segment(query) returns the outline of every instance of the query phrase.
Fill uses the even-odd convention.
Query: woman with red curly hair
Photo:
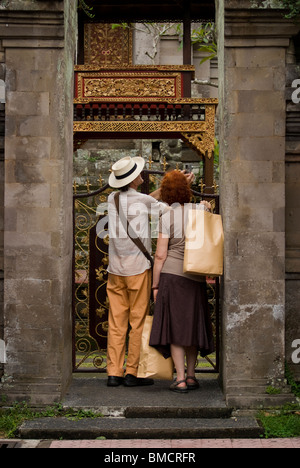
[[[187,223],[189,208],[208,209],[212,208],[209,203],[203,202],[199,205],[192,205],[190,184],[194,175],[188,177],[180,171],[171,171],[165,175],[161,185],[161,199],[171,206],[171,210],[162,215],[160,222],[159,231],[153,276],[153,290],[155,303],[155,310],[150,345],[162,353],[165,358],[172,356],[176,368],[177,378],[169,389],[180,394],[199,388],[199,384],[195,376],[195,368],[199,350],[202,356],[206,356],[214,352],[214,344],[211,321],[208,310],[208,303],[205,277],[183,273],[183,269],[185,242],[185,230]],[[185,377],[185,356],[187,363],[187,377]]]

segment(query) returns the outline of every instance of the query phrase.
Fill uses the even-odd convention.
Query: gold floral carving
[[[147,98],[142,101],[149,102],[156,102],[154,103],[160,102],[163,104],[167,103],[172,105],[176,104],[180,105],[185,104],[189,104],[193,105],[194,104],[211,105],[218,106],[218,99],[214,98],[175,98],[177,99],[169,98],[151,98],[152,99]],[[107,102],[107,99],[103,98],[99,98],[93,99],[87,97],[83,98],[74,98],[74,104],[83,104],[103,102]],[[124,98],[120,98],[108,99],[110,103],[119,102],[126,103],[137,102],[137,98],[130,98],[126,97]],[[143,99],[139,98],[139,102]]]
[[[208,99],[204,100],[196,99],[182,99],[175,102],[188,103],[199,102],[205,105],[205,121],[144,121],[130,120],[92,121],[75,121],[73,125],[74,133],[80,132],[101,133],[164,133],[180,133],[184,141],[202,156],[211,159],[214,151],[215,141],[215,118],[216,108],[218,101],[215,99]]]
[[[79,122],[75,121],[74,124],[74,132],[98,132],[103,133],[120,132],[128,133],[163,132],[167,133],[171,132],[180,133],[184,132],[186,133],[191,132],[196,133],[201,132],[205,132],[207,127],[205,122],[195,121],[197,122],[185,121],[166,121],[164,122],[158,121],[105,121]]]
[[[113,29],[111,24],[103,23],[85,23],[84,42],[85,64],[94,65],[105,67],[114,66],[127,66],[132,64],[132,30],[120,28]]]
[[[163,78],[159,79],[145,78],[134,78],[130,79],[126,78],[104,78],[100,79],[96,78],[92,78],[84,80],[84,97],[97,97],[101,96],[106,97],[118,97],[122,96],[127,97],[137,96],[150,97],[176,97],[176,83],[174,79],[169,79]]]
[[[203,156],[207,156],[210,159],[212,156],[212,154],[214,147],[211,146],[211,142],[209,137],[207,133],[182,133],[182,137],[185,142],[193,149]]]
[[[138,98],[144,101],[154,98],[180,98],[182,86],[181,73],[175,73],[158,74],[150,73],[132,73],[128,72],[120,73],[111,73],[100,72],[96,73],[77,73],[77,93],[78,99],[89,99],[93,101],[110,99],[134,98]]]
[[[195,133],[190,129],[187,133],[183,132],[182,135],[184,141],[201,155],[206,156],[211,159],[213,154],[215,143],[215,109],[216,109],[214,105],[206,105],[206,121],[205,119],[206,127],[206,132],[197,132]]]
[[[99,66],[98,64],[85,64],[83,65],[75,65],[74,68],[75,72],[85,72],[96,71],[98,72],[102,70],[110,70],[119,72],[120,70],[124,71],[137,72],[177,72],[182,73],[187,72],[195,74],[195,67],[190,65],[134,65],[126,66],[122,65],[122,67],[114,64],[108,67]]]

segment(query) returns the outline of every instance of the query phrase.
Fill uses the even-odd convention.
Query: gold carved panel
[[[205,132],[199,132],[193,133],[192,128],[187,132],[182,132],[182,136],[185,142],[196,151],[200,154],[207,156],[210,160],[213,154],[215,143],[215,118],[216,106],[212,104],[208,104],[206,107],[206,116],[205,123],[206,125]]]
[[[73,128],[74,133],[80,132],[115,133],[129,133],[133,135],[135,133],[180,133],[185,142],[201,155],[211,159],[214,151],[215,139],[215,124],[216,100],[202,100],[209,103],[206,106],[206,116],[205,121],[142,121],[130,120],[126,121],[122,120],[102,121],[74,121]]]
[[[112,29],[112,24],[102,23],[85,23],[84,40],[84,51],[85,63],[103,67],[116,66],[127,66],[132,64],[132,31],[122,28]]]
[[[85,73],[77,73],[77,95],[79,99],[88,99],[94,102],[98,100],[112,100],[128,98],[139,98],[139,100],[151,100],[164,98],[167,99],[181,97],[182,81],[182,77],[180,73],[157,73],[145,72],[141,73],[129,72],[106,72],[100,71],[96,73],[89,72]]]
[[[108,133],[123,132],[128,133],[161,132],[165,133],[172,132],[186,133],[191,132],[205,132],[207,128],[206,122],[166,121],[164,122],[158,121],[93,121],[91,122],[74,122],[73,126],[74,132],[93,132]]]

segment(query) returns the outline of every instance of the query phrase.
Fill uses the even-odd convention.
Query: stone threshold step
[[[183,407],[156,407],[150,406],[148,407],[128,407],[125,409],[124,416],[127,418],[157,418],[161,419],[166,418],[173,418],[202,419],[220,419],[230,418],[234,409],[225,407],[226,408],[210,407],[197,407],[193,408]]]
[[[196,419],[203,418],[205,419],[230,418],[234,409],[225,407],[194,407],[176,406],[178,407],[170,406],[135,406],[119,407],[111,406],[100,406],[96,407],[84,407],[84,410],[90,410],[96,414],[100,414],[106,417],[110,417],[141,418],[187,418]],[[83,408],[74,406],[70,407],[64,404],[64,410],[80,410]]]
[[[25,421],[19,430],[19,436],[23,439],[58,439],[62,438],[66,440],[94,440],[100,437],[104,437],[108,439],[196,439],[207,438],[211,439],[224,438],[256,438],[263,434],[262,429],[254,418],[244,417],[224,419],[171,419],[116,418],[106,418],[71,420],[67,418],[43,418],[31,421]]]

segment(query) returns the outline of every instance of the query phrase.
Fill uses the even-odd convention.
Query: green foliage
[[[111,26],[113,30],[120,28],[127,29],[131,29],[131,25],[128,23],[119,23],[115,24],[111,24],[113,25]]]
[[[35,410],[28,407],[27,403],[23,402],[24,403],[15,403],[11,408],[5,409],[0,409],[0,437],[11,438],[17,437],[18,433],[18,429],[24,421],[47,417],[66,417],[71,420],[78,420],[88,418],[98,418],[103,416],[101,414],[97,414],[91,411],[69,409],[65,410],[60,403],[52,407],[48,407],[44,410],[40,411]]]
[[[281,394],[281,389],[273,387],[274,386],[269,386],[268,388],[267,386],[266,392],[267,394],[272,395],[276,395]]]
[[[191,36],[192,44],[198,47],[197,51],[205,52],[209,54],[208,56],[203,58],[200,63],[201,64],[216,57],[218,52],[217,39],[216,31],[216,27],[215,23],[210,22],[202,24],[197,28],[192,30]],[[181,42],[181,49],[183,46],[183,29],[181,24],[179,24],[176,29],[176,31],[180,38]]]
[[[88,17],[93,18],[96,16],[93,13],[92,15],[93,8],[88,5],[85,0],[78,0],[78,9],[82,10]]]
[[[0,437],[4,436],[8,438],[12,438],[16,436],[17,430],[20,425],[27,419],[33,419],[37,415],[33,411],[29,409],[25,403],[20,404],[16,403],[13,407],[6,410],[1,410],[0,417]]]
[[[294,18],[299,19],[300,15],[300,0],[252,0],[252,4],[254,8],[278,8],[285,9],[289,12],[284,16],[287,18]]]
[[[300,398],[300,383],[297,383],[294,378],[294,377],[287,364],[286,363],[285,369],[285,373],[288,385],[290,385],[293,393],[296,397]]]
[[[266,438],[281,438],[300,437],[300,409],[299,405],[288,404],[278,411],[271,411],[267,412],[263,411],[259,412],[258,418],[264,428]],[[300,397],[300,384],[295,382],[293,375],[286,364],[285,372],[288,385],[290,385],[292,390],[296,397]],[[277,394],[275,387],[268,387],[267,393],[272,394]]]
[[[290,13],[285,17],[289,18],[294,18],[299,16],[300,14],[300,0],[281,0],[281,4],[282,3],[284,8],[288,9]]]
[[[198,28],[192,30],[191,35],[192,44],[198,46],[198,51],[205,52],[209,54],[209,55],[201,60],[201,64],[216,57],[217,55],[217,49],[216,28],[215,23],[209,22],[200,25]],[[180,47],[183,48],[183,25],[170,23],[163,25],[156,23],[147,22],[142,24],[146,27],[145,33],[154,34],[158,43],[159,38],[166,35],[172,29],[180,38]],[[112,24],[112,29],[116,29],[118,28],[139,30],[138,28],[127,23],[122,23],[118,24]]]
[[[299,409],[286,406],[278,412],[260,412],[258,416],[259,420],[263,426],[265,431],[265,438],[285,438],[300,437],[300,414]]]
[[[215,23],[208,22],[202,25],[199,28],[192,30],[192,43],[201,46],[197,50],[201,52],[205,52],[209,54],[209,55],[201,60],[200,64],[213,59],[217,56],[218,51],[216,35],[216,28]]]

